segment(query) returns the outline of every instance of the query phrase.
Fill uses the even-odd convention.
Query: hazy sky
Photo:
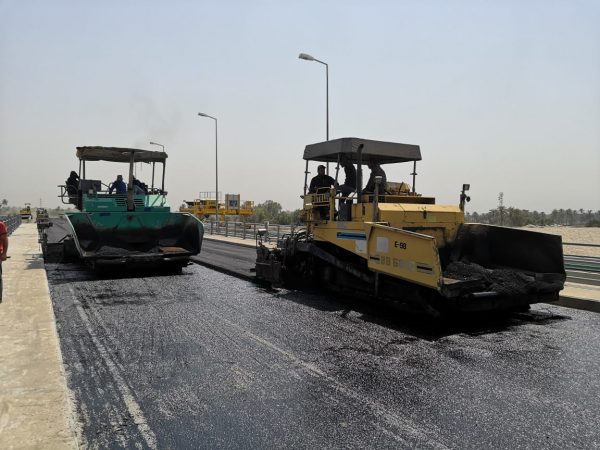
[[[496,206],[500,190],[507,206],[548,211],[553,208],[600,209],[600,1],[211,1],[0,1],[0,196],[14,206],[28,202],[57,206],[58,187],[77,166],[75,146],[96,145],[150,148],[151,139],[164,144],[169,155],[166,184],[172,206],[196,197],[200,191],[214,190],[214,122],[197,116],[199,110],[219,118],[219,188],[224,193],[237,193],[258,203],[271,198],[289,209],[300,208],[304,165],[302,158],[304,145],[325,140],[325,71],[322,65],[297,59],[303,51],[330,64],[330,138],[353,136],[421,145],[423,160],[418,166],[417,190],[444,203],[457,203],[461,184],[471,182],[470,211],[484,212]],[[388,168],[388,181],[410,180],[411,165]],[[111,167],[102,171],[98,165],[98,174],[106,182],[121,169]],[[139,178],[146,179],[151,175],[146,167]]]

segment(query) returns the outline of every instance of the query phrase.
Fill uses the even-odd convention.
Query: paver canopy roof
[[[93,146],[85,146],[77,148],[76,156],[81,160],[92,161],[130,162],[131,153],[134,153],[134,158],[135,162],[162,162],[164,163],[168,156],[165,152],[152,151],[148,150],[125,148]]]
[[[340,153],[346,155],[353,163],[357,163],[357,152],[360,144],[363,144],[362,155],[362,160],[364,164],[369,160],[375,160],[381,164],[422,160],[419,145],[414,145],[370,140],[352,137],[348,137],[307,145],[305,148],[303,159],[326,162],[336,162]]]

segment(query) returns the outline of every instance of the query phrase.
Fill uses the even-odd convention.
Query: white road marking
[[[69,289],[73,298],[76,308],[90,336],[100,355],[106,364],[124,401],[128,411],[133,419],[140,433],[150,448],[157,449],[157,443],[155,434],[150,428],[140,406],[135,399],[133,394],[121,375],[117,366],[104,346],[100,341],[93,329],[84,309],[76,297],[74,290],[70,287]]]

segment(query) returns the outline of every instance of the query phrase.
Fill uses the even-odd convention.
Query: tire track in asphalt
[[[77,298],[73,288],[69,286],[69,291],[72,296],[73,302],[82,321],[99,355],[105,363],[111,374],[117,388],[120,393],[128,411],[133,419],[136,426],[140,434],[149,448],[156,449],[157,445],[156,435],[150,428],[143,412],[131,390],[123,378],[117,365],[113,360],[108,351],[100,341],[100,339],[94,331],[89,319],[81,303]]]
[[[427,430],[416,424],[413,420],[400,416],[378,401],[368,399],[366,396],[328,374],[314,364],[297,357],[292,351],[287,350],[227,319],[221,314],[209,313],[200,318],[204,324],[201,328],[211,335],[223,345],[229,351],[249,358],[262,367],[264,373],[285,373],[287,364],[272,361],[268,362],[264,361],[248,351],[248,345],[243,341],[251,341],[292,363],[294,371],[298,369],[315,379],[320,381],[315,387],[321,393],[307,392],[317,401],[322,402],[323,398],[318,395],[323,395],[331,406],[346,405],[349,399],[371,413],[370,424],[404,447],[423,446],[427,448],[445,449],[451,448],[450,444],[445,443],[440,440],[442,433],[438,428],[429,424]],[[227,328],[235,331],[230,332]]]
[[[374,416],[383,419],[387,424],[396,429],[405,436],[410,436],[413,440],[408,440],[396,433],[392,433],[388,428],[386,434],[391,435],[398,443],[408,447],[413,446],[415,442],[426,442],[431,448],[442,449],[450,449],[448,445],[440,441],[440,434],[423,429],[411,420],[398,416],[380,403],[369,399],[355,390],[348,387],[313,364],[297,357],[291,352],[251,332],[220,316],[219,319],[230,327],[235,329],[242,335],[246,336],[258,344],[286,358],[311,376],[324,380],[334,391],[338,392],[362,405],[372,412]],[[376,421],[371,423],[384,431]],[[330,400],[339,401],[330,395]]]

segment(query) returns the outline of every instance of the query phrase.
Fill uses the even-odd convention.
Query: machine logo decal
[[[355,240],[355,251],[358,253],[366,253],[366,240]]]
[[[387,237],[377,237],[376,240],[376,248],[378,252],[387,253],[388,253],[389,246],[389,242]]]
[[[363,240],[366,240],[366,235],[363,233],[340,232],[339,232],[336,235],[338,239]]]

